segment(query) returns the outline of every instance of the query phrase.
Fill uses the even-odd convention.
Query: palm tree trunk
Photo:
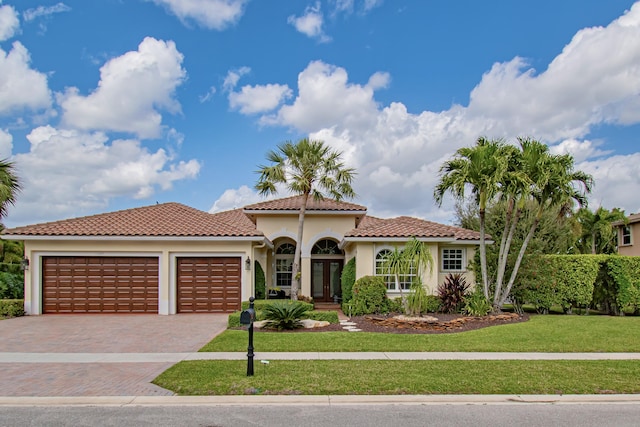
[[[512,272],[507,286],[503,294],[501,295],[499,303],[498,308],[501,309],[505,302],[515,281],[519,267],[526,251],[526,249],[539,223],[542,214],[541,210],[540,210],[533,223],[521,247]]]
[[[303,198],[299,213],[299,218],[297,239],[292,268],[292,277],[290,295],[291,300],[297,300],[300,287],[300,275],[301,255],[301,251],[303,235],[303,230],[304,220],[309,193],[303,194]]]
[[[485,237],[485,210],[482,206],[479,211],[480,223],[480,254],[481,270],[483,289],[484,295],[487,300],[489,300],[489,292],[487,274],[486,246]]]
[[[595,255],[596,253],[596,234],[595,229],[592,233],[591,238],[592,238],[591,247],[591,254]]]
[[[502,292],[502,288],[508,260],[508,255],[510,250],[510,246],[512,242],[514,233],[521,214],[523,209],[517,209],[515,215],[511,220],[510,228],[505,245],[503,257],[499,259],[498,271],[497,276],[496,285],[496,289],[494,297],[494,308],[499,306],[498,302]]]

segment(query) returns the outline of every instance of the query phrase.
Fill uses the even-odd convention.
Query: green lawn
[[[337,352],[382,351],[398,352],[407,351],[436,351],[453,352],[457,351],[500,352],[640,352],[640,317],[583,316],[571,315],[532,315],[529,321],[520,323],[496,326],[468,332],[447,334],[400,334],[336,332],[282,333],[254,331],[254,346],[256,352],[267,352],[290,351],[296,352],[313,351]],[[209,352],[226,351],[246,351],[248,339],[246,331],[236,330],[227,330],[215,338],[200,350]]]
[[[273,360],[268,366],[256,361],[254,377],[246,377],[246,361],[187,361],[178,363],[155,379],[154,383],[182,395],[226,395],[265,394],[288,395],[296,394],[311,395],[354,395],[407,394],[581,394],[640,393],[640,364],[636,361],[406,361],[384,360],[350,361],[336,360],[288,361]]]

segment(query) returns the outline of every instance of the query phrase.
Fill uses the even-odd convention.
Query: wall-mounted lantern
[[[250,269],[251,271],[251,261],[250,257],[247,257],[246,261],[245,259],[245,270],[249,271]]]
[[[29,265],[30,263],[28,258],[26,257],[22,259],[20,263],[20,267],[22,271],[25,271],[29,269]]]

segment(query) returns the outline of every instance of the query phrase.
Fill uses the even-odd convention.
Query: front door
[[[314,302],[334,302],[334,295],[341,296],[341,287],[340,283],[343,264],[343,260],[318,260],[314,259],[312,262],[312,290]]]

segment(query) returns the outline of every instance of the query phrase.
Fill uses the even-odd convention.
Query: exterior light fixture
[[[21,270],[23,270],[24,271],[29,269],[29,263],[30,263],[28,258],[26,257],[22,259],[20,263]]]
[[[247,257],[246,261],[245,259],[245,270],[251,270],[251,261],[250,257]]]

